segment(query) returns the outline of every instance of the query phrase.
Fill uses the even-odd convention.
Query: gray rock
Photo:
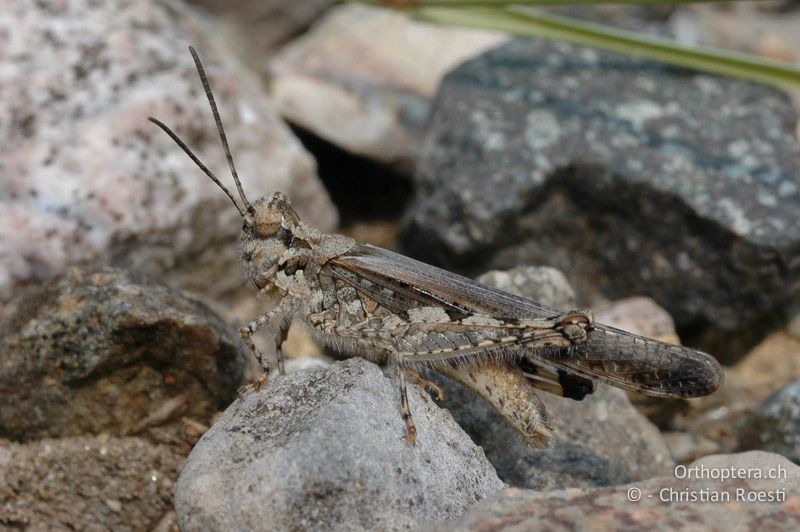
[[[800,152],[794,132],[797,116],[787,96],[777,90],[731,79],[707,75],[568,44],[533,40],[516,40],[461,65],[447,75],[438,94],[417,172],[416,197],[404,221],[400,237],[403,248],[412,255],[466,272],[531,263],[553,266],[565,272],[582,298],[648,295],[665,307],[681,326],[706,320],[730,331],[790,299],[800,283]]]
[[[9,305],[9,312],[0,326],[0,437],[22,440],[89,433],[131,434],[187,416],[208,424],[212,415],[232,401],[241,382],[246,359],[239,346],[238,337],[204,305],[145,277],[107,268],[98,270],[72,268],[66,275],[20,293]]]
[[[708,456],[690,465],[697,468],[694,475],[703,475],[702,471],[740,475],[722,482],[718,478],[689,478],[689,470],[676,469],[676,475],[683,477],[667,476],[633,484],[602,488],[564,490],[547,492],[511,489],[474,506],[460,520],[431,526],[427,530],[479,531],[492,530],[549,530],[558,531],[581,530],[761,530],[766,528],[778,530],[796,530],[800,525],[800,500],[796,495],[800,486],[800,468],[779,455],[761,452],[749,452],[740,454]],[[754,501],[760,495],[762,502]]]
[[[595,393],[578,402],[542,392],[538,394],[549,414],[554,428],[552,446],[542,449],[528,447],[490,405],[462,386],[443,379],[435,379],[445,391],[446,397],[441,404],[450,410],[456,420],[477,444],[481,446],[502,480],[512,486],[543,490],[614,485],[668,474],[673,464],[670,452],[656,427],[633,406],[623,391],[599,384]]]
[[[410,407],[419,432],[415,447],[403,442],[405,427],[399,412],[399,392],[396,379],[388,379],[377,366],[357,357],[325,368],[273,377],[266,389],[233,404],[201,439],[189,457],[179,479],[176,492],[176,509],[181,530],[392,530],[411,529],[422,521],[458,517],[469,505],[499,490],[503,486],[481,450],[475,446],[447,412],[436,407],[430,397],[413,385],[409,389]]]
[[[685,464],[693,461],[708,455],[717,454],[721,453],[721,446],[716,442],[708,438],[688,432],[664,432],[662,436],[676,462]]]
[[[794,381],[763,401],[756,410],[740,421],[740,444],[742,449],[759,449],[779,454],[784,456],[796,463],[800,463],[800,381]]]
[[[595,309],[595,319],[603,324],[623,329],[634,334],[645,336],[669,343],[679,344],[680,340],[676,333],[674,321],[667,311],[650,298],[638,296],[613,301],[610,305]]]
[[[139,438],[112,438],[100,436],[42,440],[23,444],[0,442],[0,528],[7,530],[153,530],[160,526],[164,530],[175,518],[171,512],[174,484],[185,457],[170,446],[151,443]]]
[[[666,420],[648,410],[648,416],[662,426],[669,426],[671,430],[678,430],[690,433],[692,438],[682,442],[700,444],[696,450],[689,449],[690,455],[707,448],[709,440],[717,445],[719,452],[728,453],[751,449],[762,449],[776,451],[765,446],[760,434],[762,430],[769,435],[770,445],[776,445],[790,425],[785,412],[773,411],[780,416],[774,419],[764,415],[763,407],[770,403],[770,409],[778,407],[780,402],[766,401],[769,397],[800,378],[800,339],[793,338],[786,327],[772,332],[734,365],[726,369],[724,383],[715,394],[687,402],[687,407],[679,415]],[[668,443],[674,450],[675,436],[668,436]],[[686,451],[685,446],[683,450],[676,449],[676,457]],[[772,425],[781,419],[774,431]],[[781,400],[790,400],[789,396]]]
[[[574,290],[567,280],[563,273],[556,269],[547,267],[521,266],[508,270],[495,270],[487,272],[478,277],[477,281],[508,292],[531,299],[545,305],[567,310],[576,308],[577,302]]]
[[[554,429],[552,446],[542,449],[528,447],[494,408],[461,385],[442,378],[433,377],[445,390],[446,398],[442,403],[477,444],[481,446],[501,479],[512,486],[540,489],[601,486],[628,482],[665,474],[673,464],[669,451],[659,432],[631,403],[624,392],[599,384],[595,393],[580,401],[561,398],[543,392],[537,393],[550,415]],[[574,306],[574,293],[561,272],[550,268],[514,268],[508,272],[492,271],[480,277],[480,281],[558,308],[566,309]],[[623,312],[630,302],[622,302],[617,313],[612,305],[602,316],[615,316],[614,325],[627,328],[632,314]],[[649,332],[648,326],[640,324],[637,332]]]
[[[336,225],[336,212],[315,173],[314,163],[278,117],[257,80],[240,67],[229,51],[212,43],[213,28],[207,28],[188,5],[173,10],[170,3],[128,0],[101,2],[78,0],[61,3],[13,3],[0,11],[0,63],[3,67],[0,89],[0,116],[7,117],[0,128],[0,264],[0,305],[19,285],[41,280],[79,262],[109,262],[170,278],[171,284],[211,295],[223,294],[244,284],[236,241],[242,224],[227,197],[146,117],[157,116],[187,140],[197,155],[228,183],[227,166],[210,112],[186,44],[194,43],[201,54],[216,94],[238,169],[251,200],[279,189],[287,193],[308,222],[328,231]]]
[[[731,4],[731,9],[722,10],[714,9],[710,6],[688,5],[679,5],[669,22],[672,32],[677,40],[691,46],[702,45],[720,47],[758,55],[765,58],[795,63],[800,59],[800,34],[797,30],[800,19],[800,12],[796,8],[796,2],[778,2]]]

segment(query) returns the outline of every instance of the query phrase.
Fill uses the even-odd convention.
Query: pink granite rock
[[[800,497],[796,494],[800,481],[800,468],[785,458],[775,454],[755,451],[746,453],[708,456],[687,466],[677,466],[671,475],[625,485],[588,489],[571,489],[547,492],[511,489],[475,505],[457,521],[433,525],[423,530],[479,531],[526,530],[676,530],[796,530],[800,524]]]
[[[186,46],[193,42],[204,58],[245,188],[252,198],[280,189],[287,192],[307,221],[327,230],[336,225],[336,213],[315,173],[315,164],[276,116],[264,92],[224,49],[211,42],[210,32],[188,6],[174,11],[162,3],[125,0],[98,3],[87,0],[36,3],[0,1],[0,162],[0,301],[8,298],[15,286],[47,277],[73,263],[107,261],[160,275],[167,271],[177,278],[177,284],[208,292],[224,290],[227,283],[243,283],[235,243],[239,228],[236,212],[225,197],[163,133],[146,120],[152,114],[172,126],[222,179],[230,179],[211,116]],[[190,274],[180,277],[183,265]]]

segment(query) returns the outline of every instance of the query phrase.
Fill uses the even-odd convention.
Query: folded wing
[[[713,393],[722,383],[722,369],[714,358],[703,352],[631,334],[609,326],[594,323],[585,341],[566,346],[531,347],[523,344],[514,347],[519,356],[538,364],[545,364],[577,376],[604,381],[615,386],[649,395],[669,397],[696,397]],[[555,317],[563,312],[538,303],[479,283],[475,281],[386,250],[365,244],[357,244],[347,253],[332,260],[329,264],[334,275],[351,283],[355,288],[393,312],[406,312],[413,308],[426,307],[441,307],[453,321],[468,320],[476,316],[487,316],[509,322]],[[355,283],[353,279],[366,279],[366,283]]]

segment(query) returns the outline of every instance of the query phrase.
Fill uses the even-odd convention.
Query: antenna
[[[220,181],[199,159],[183,141],[167,126],[157,119],[151,117],[147,119],[162,129],[173,140],[208,177],[220,187],[231,200],[242,217],[244,217],[244,212],[235,200],[233,195],[231,193]]]
[[[214,97],[212,92],[205,72],[199,57],[193,46],[188,46],[194,61],[212,111],[216,125],[225,153],[228,163],[240,197],[244,206],[248,212],[253,212],[253,207],[247,199],[244,193],[243,188],[237,174],[224,130]]]

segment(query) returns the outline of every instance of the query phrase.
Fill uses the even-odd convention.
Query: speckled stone
[[[633,406],[623,391],[600,384],[595,392],[581,401],[561,398],[544,392],[537,394],[546,407],[554,428],[551,446],[541,449],[528,447],[493,408],[462,386],[437,378],[447,397],[441,404],[452,411],[454,417],[475,442],[481,446],[502,480],[511,486],[543,490],[614,485],[667,474],[674,463],[670,452],[657,428]]]
[[[410,530],[427,521],[457,517],[475,502],[499,491],[503,485],[480,448],[462,431],[446,410],[440,409],[426,393],[416,386],[409,386],[409,403],[419,433],[414,447],[404,442],[405,426],[400,416],[398,381],[387,377],[378,366],[357,357],[325,368],[310,369],[272,378],[265,389],[231,405],[196,445],[180,475],[176,490],[176,509],[181,530]]]
[[[740,440],[742,449],[760,449],[780,454],[796,463],[800,462],[800,381],[794,381],[781,389],[763,401],[756,410],[752,412],[740,421]]]
[[[20,292],[10,304],[8,316],[0,322],[0,428],[0,437],[21,440],[102,432],[119,435],[137,434],[151,426],[179,422],[183,415],[208,424],[212,416],[235,399],[238,386],[242,383],[246,360],[237,335],[204,305],[143,276],[109,268],[101,269],[72,268],[63,276]]]
[[[328,9],[335,4],[335,0],[294,0],[288,4],[285,0],[188,0],[192,4],[201,6],[217,18],[214,24],[215,30],[221,32],[226,43],[231,43],[236,50],[239,57],[256,70],[261,71],[267,58],[289,40],[305,31]]]
[[[566,310],[577,308],[576,294],[562,272],[553,268],[529,266],[520,266],[509,270],[495,270],[484,273],[477,280],[482,283],[487,284],[498,289],[537,301],[541,304]]]
[[[412,255],[467,272],[524,264],[551,265],[565,272],[584,301],[599,294],[612,298],[647,294],[667,309],[680,326],[705,320],[731,330],[790,299],[800,277],[800,150],[794,134],[797,116],[787,96],[775,89],[562,43],[519,39],[465,63],[447,75],[438,94],[417,173],[417,193],[401,229],[401,245]]]
[[[189,5],[172,10],[169,3],[129,0],[96,1],[70,0],[62,2],[4,2],[0,17],[0,155],[0,304],[20,285],[40,280],[80,261],[118,263],[158,275],[168,275],[181,286],[212,295],[241,285],[243,276],[235,242],[242,224],[227,198],[162,131],[146,120],[148,116],[158,117],[184,138],[202,160],[232,187],[219,138],[186,44],[194,43],[203,59],[216,95],[238,169],[251,200],[277,190],[286,192],[306,221],[329,231],[336,224],[336,212],[315,173],[314,163],[273,111],[264,91],[227,50],[219,46]]]
[[[779,455],[757,451],[748,453],[708,456],[671,475],[626,485],[591,489],[572,489],[547,492],[511,489],[475,505],[459,521],[438,523],[422,530],[479,531],[510,531],[533,530],[563,531],[580,530],[645,530],[652,531],[693,530],[796,530],[800,525],[800,468]],[[720,481],[718,476],[726,472],[739,477]],[[710,474],[716,471],[717,478],[699,477]],[[761,496],[763,503],[750,499]]]
[[[48,439],[22,444],[0,441],[0,528],[7,530],[81,530],[92,531],[113,530],[166,530],[175,525],[175,517],[172,511],[174,484],[185,457],[168,445],[151,443],[141,438],[85,437]]]

